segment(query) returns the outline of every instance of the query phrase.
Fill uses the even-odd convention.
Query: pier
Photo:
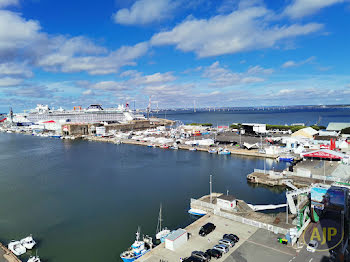
[[[271,159],[275,159],[279,156],[275,154],[267,154],[259,153],[258,150],[253,149],[251,150],[243,149],[231,146],[224,147],[229,150],[232,155],[246,156],[253,157],[267,158]],[[114,138],[109,138],[92,136],[88,136],[86,137],[82,137],[83,139],[91,141],[102,142],[116,143],[116,139]],[[139,141],[131,139],[119,139],[120,143],[127,144],[137,145],[142,146],[148,146],[150,142]],[[223,146],[195,146],[195,147],[197,151],[208,152],[209,149],[214,149],[216,150]],[[178,149],[185,150],[189,150],[194,147],[190,145],[179,144]],[[154,145],[159,148],[162,144],[155,143]]]
[[[2,244],[0,242],[0,262],[21,262],[21,260],[16,257],[9,249]]]

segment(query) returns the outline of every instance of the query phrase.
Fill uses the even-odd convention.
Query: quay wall
[[[191,199],[191,208],[196,208],[201,209],[207,212],[211,212],[216,215],[235,221],[244,224],[250,225],[259,228],[265,229],[272,232],[276,234],[287,234],[289,231],[289,229],[280,227],[259,221],[242,217],[242,216],[237,215],[220,210],[215,204],[207,203],[203,201],[195,199]]]

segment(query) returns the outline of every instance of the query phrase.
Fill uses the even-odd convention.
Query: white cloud
[[[33,20],[26,20],[22,18],[19,14],[4,10],[0,10],[0,56],[12,54],[14,50],[19,50],[24,48],[30,46],[40,38],[39,29],[40,31],[40,26],[38,22]]]
[[[121,67],[137,65],[135,60],[146,53],[148,49],[148,43],[144,42],[131,46],[123,46],[114,51],[109,51],[105,48],[96,44],[88,38],[80,36],[72,37],[60,35],[51,35],[41,32],[40,24],[36,21],[23,19],[20,14],[4,10],[0,10],[0,58],[3,63],[14,63],[19,60],[25,63],[42,68],[47,71],[71,73],[85,71],[92,75],[97,75],[117,73]]]
[[[304,60],[298,62],[291,60],[285,62],[282,66],[282,68],[298,67],[299,66],[313,62],[313,61],[317,58],[313,56],[311,57],[310,57]]]
[[[224,87],[242,84],[256,83],[265,81],[265,79],[259,76],[273,73],[273,69],[266,69],[259,66],[249,67],[246,72],[240,73],[233,72],[227,68],[221,67],[219,62],[217,61],[205,69],[202,76],[211,79],[213,82],[209,84],[211,86]]]
[[[137,24],[139,25],[151,23],[155,21],[159,21],[164,19],[170,16],[172,11],[178,6],[177,1],[165,0],[138,0],[132,5],[130,9],[125,8],[121,9],[114,14],[114,19],[116,23],[128,25],[132,25]]]
[[[10,77],[0,77],[0,87],[7,87],[16,86],[22,83],[23,81],[23,79]]]
[[[102,75],[106,74],[117,73],[121,67],[129,65],[131,66],[136,64],[134,60],[145,54],[148,49],[148,44],[144,42],[131,46],[124,46],[106,55],[100,56],[82,55],[78,55],[73,51],[85,51],[83,50],[79,50],[79,44],[67,53],[60,50],[57,52],[54,51],[40,59],[38,63],[41,66],[50,71],[60,71],[68,73],[86,71],[92,75]],[[98,53],[105,50],[91,44],[87,46],[85,52]]]
[[[252,50],[275,47],[275,45],[283,40],[289,40],[299,36],[306,35],[320,30],[324,26],[317,23],[283,25],[273,24],[271,19],[274,15],[273,12],[262,6],[250,6],[234,11],[227,15],[218,15],[208,19],[193,19],[187,20],[178,25],[170,31],[162,32],[154,35],[151,40],[151,43],[156,46],[165,45],[175,45],[177,49],[187,52],[194,52],[200,57],[214,56]],[[277,21],[273,20],[274,24]]]
[[[0,0],[0,8],[4,8],[10,6],[15,6],[19,4],[19,1],[17,0]]]
[[[15,76],[23,78],[29,78],[33,76],[33,74],[31,70],[29,69],[25,63],[16,63],[12,62],[10,63],[4,63],[0,64],[0,76]]]
[[[323,8],[336,4],[345,2],[345,0],[293,0],[291,4],[284,9],[284,14],[291,17],[292,18],[300,18],[309,15],[313,14],[319,11]]]

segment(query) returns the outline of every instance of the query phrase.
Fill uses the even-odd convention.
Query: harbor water
[[[345,108],[326,108],[294,109],[283,109],[255,110],[246,110],[242,109],[234,111],[212,111],[198,111],[194,114],[193,110],[165,111],[153,115],[160,117],[164,117],[173,120],[181,120],[184,124],[193,123],[212,123],[214,126],[219,125],[229,125],[233,123],[261,123],[277,125],[289,125],[295,123],[303,123],[308,126],[316,124],[327,126],[329,122],[350,122],[350,107]]]
[[[17,134],[0,133],[0,197],[1,201],[0,232],[0,241],[6,244],[13,239],[19,239],[31,234],[38,240],[38,249],[40,257],[49,262],[77,262],[121,261],[118,255],[130,246],[134,240],[137,227],[141,226],[142,233],[154,236],[156,228],[160,202],[163,206],[163,224],[172,229],[185,226],[193,220],[187,212],[191,196],[196,198],[209,193],[209,176],[213,174],[213,192],[228,192],[251,204],[279,204],[285,202],[285,195],[280,189],[274,188],[254,187],[246,183],[246,176],[256,168],[264,169],[264,159],[210,154],[204,152],[176,151],[121,144],[119,145],[75,140],[71,141]],[[277,163],[272,160],[266,160],[266,168],[281,169],[285,167],[285,163]]]

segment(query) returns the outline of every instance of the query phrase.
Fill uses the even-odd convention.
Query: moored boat
[[[207,214],[207,212],[199,209],[195,209],[191,208],[192,209],[188,210],[188,213],[196,216],[203,216]]]
[[[134,243],[131,246],[129,250],[125,251],[120,255],[121,259],[125,262],[131,262],[139,258],[148,252],[153,248],[152,238],[147,236],[144,236],[142,241],[140,241],[140,230],[138,230],[136,234],[136,239]]]
[[[33,235],[29,235],[29,236],[20,240],[21,245],[25,247],[25,248],[30,250],[31,249],[36,245],[36,243],[32,236]]]
[[[17,256],[18,256],[22,255],[26,253],[26,248],[22,245],[20,241],[16,241],[15,240],[11,241],[8,245],[8,249]]]
[[[219,151],[218,150],[218,154],[225,155],[230,155],[231,153],[228,149],[224,149]]]
[[[208,153],[215,154],[217,153],[216,149],[210,149],[209,148]]]

